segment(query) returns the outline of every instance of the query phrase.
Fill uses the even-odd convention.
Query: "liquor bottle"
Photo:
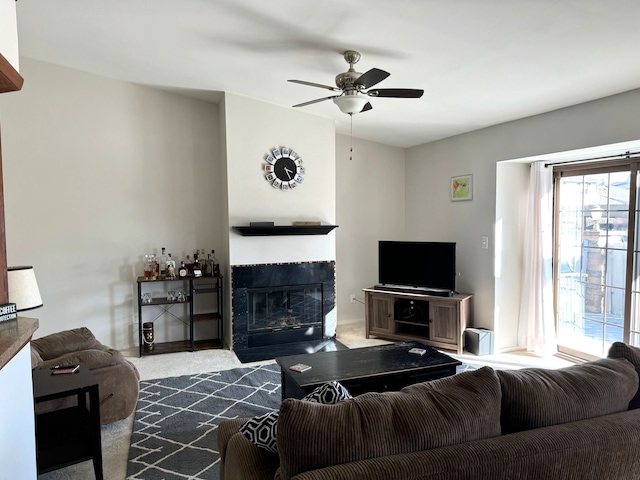
[[[212,267],[213,275],[215,276],[219,276],[220,274],[220,269],[219,264],[215,256],[215,250],[212,250],[211,256],[212,260]]]
[[[166,263],[166,277],[170,279],[175,279],[176,275],[175,266],[175,262],[172,258],[172,254],[170,253],[169,252],[168,257]]]
[[[162,246],[161,250],[161,254],[159,262],[160,275],[162,276],[166,276],[167,263],[166,248]]]
[[[182,278],[187,276],[187,268],[184,261],[182,261],[179,270],[179,276],[182,277]]]
[[[191,261],[190,255],[187,255],[186,258],[185,265],[188,274],[192,274],[193,272],[193,265]]]
[[[155,254],[145,254],[144,276],[146,280],[155,280],[157,277],[157,263]]]
[[[199,259],[199,255],[198,253],[194,253],[194,260],[192,270],[193,268],[193,273],[195,277],[201,277],[202,275],[202,267],[201,263]]]
[[[205,264],[205,270],[204,275],[208,277],[212,277],[213,275],[213,262],[211,258],[211,254],[207,254],[207,258]]]

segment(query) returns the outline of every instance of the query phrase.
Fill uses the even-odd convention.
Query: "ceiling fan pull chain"
[[[353,114],[350,114],[350,161],[352,161],[353,143]]]

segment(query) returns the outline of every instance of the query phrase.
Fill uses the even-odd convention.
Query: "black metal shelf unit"
[[[222,348],[223,330],[223,276],[203,277],[186,276],[186,277],[172,279],[161,277],[150,281],[144,277],[137,277],[138,292],[139,356],[185,351],[194,351],[217,348]],[[167,314],[179,321],[188,322],[189,335],[187,339],[167,342],[154,342],[152,351],[144,348],[142,310],[150,307],[155,307],[163,309],[154,319]],[[181,282],[187,293],[185,300],[181,301],[175,300],[168,300],[166,296],[151,298],[150,302],[143,302],[143,290],[145,285],[162,283]],[[217,325],[217,338],[212,337],[204,340],[195,340],[195,323],[203,321],[215,321]],[[215,295],[214,307],[212,311],[198,313],[194,313],[195,299],[203,295]],[[169,311],[175,305],[187,305],[188,313],[184,318]]]

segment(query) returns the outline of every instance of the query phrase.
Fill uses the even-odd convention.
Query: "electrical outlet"
[[[489,247],[489,237],[487,236],[482,236],[481,239],[481,248],[484,249],[488,249]]]
[[[354,303],[355,301],[356,296],[355,294],[351,294],[350,297],[350,303]]]

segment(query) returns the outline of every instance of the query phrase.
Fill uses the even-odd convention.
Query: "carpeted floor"
[[[279,366],[272,364],[263,366],[240,368],[218,372],[173,377],[140,382],[140,393],[134,421],[127,471],[127,479],[159,480],[186,479],[219,479],[217,439],[217,425],[224,419],[255,416],[278,408],[281,399]]]

